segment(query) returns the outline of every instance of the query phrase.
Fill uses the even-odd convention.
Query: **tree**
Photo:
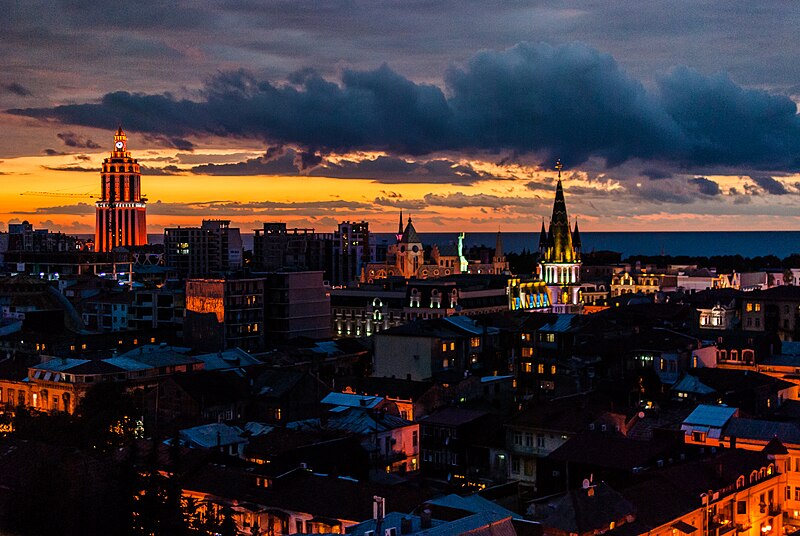
[[[233,512],[230,506],[226,505],[223,509],[223,516],[222,521],[220,525],[220,536],[238,536],[239,532],[233,517]]]
[[[83,436],[89,447],[106,451],[120,447],[134,439],[136,434],[136,416],[140,414],[132,396],[127,393],[122,385],[114,382],[101,382],[89,389],[78,405],[76,412],[80,420]]]

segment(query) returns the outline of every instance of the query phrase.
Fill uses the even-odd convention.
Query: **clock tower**
[[[120,126],[114,136],[114,146],[109,157],[104,159],[101,174],[101,198],[96,204],[95,252],[108,252],[117,247],[141,246],[147,244],[146,221],[146,198],[142,197],[140,184],[141,178],[138,161],[133,159],[127,149],[127,137]]]

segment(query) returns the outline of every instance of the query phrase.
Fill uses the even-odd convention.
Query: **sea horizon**
[[[700,256],[740,255],[745,258],[772,255],[783,258],[800,252],[800,231],[629,231],[623,232],[612,231],[608,232],[581,232],[582,252],[603,251],[619,252],[623,258],[635,255]],[[524,250],[534,251],[538,249],[539,232],[501,232],[504,253],[520,253]],[[456,244],[459,232],[418,233],[425,246]],[[475,246],[495,247],[497,232],[465,233],[464,245],[468,248]],[[378,241],[390,244],[396,239],[393,233],[380,233],[373,233]],[[244,249],[252,250],[254,234],[242,233]],[[163,233],[148,234],[149,243],[163,244]],[[78,235],[87,238],[93,235]]]

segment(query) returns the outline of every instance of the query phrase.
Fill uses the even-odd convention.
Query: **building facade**
[[[140,166],[127,149],[127,137],[120,126],[114,137],[114,147],[110,156],[103,160],[101,178],[101,198],[96,204],[96,217],[95,250],[99,252],[106,252],[118,247],[140,246],[147,244],[146,217],[146,198],[142,195],[140,183],[141,179]]]
[[[189,227],[165,228],[164,233],[164,255],[166,265],[181,277],[195,277],[240,270],[242,268],[243,250],[241,235],[239,228],[230,228],[230,220],[203,220],[200,227]]]

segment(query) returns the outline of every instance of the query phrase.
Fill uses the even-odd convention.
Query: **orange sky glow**
[[[352,179],[309,176],[213,176],[191,173],[191,165],[179,164],[167,175],[142,175],[142,188],[148,199],[148,233],[159,233],[168,226],[197,226],[203,218],[228,219],[247,232],[268,221],[282,221],[293,227],[311,227],[320,232],[331,232],[340,220],[367,220],[376,232],[394,232],[400,209],[412,217],[419,232],[497,232],[535,232],[549,215],[557,172],[518,164],[501,165],[479,160],[462,161],[496,178],[465,184],[389,183],[368,179]],[[745,176],[711,176],[724,193],[712,202],[671,204],[648,200],[647,192],[631,191],[650,187],[646,179],[641,182],[615,180],[613,171],[591,175],[578,170],[564,170],[564,183],[570,217],[579,221],[583,231],[754,230],[800,230],[800,216],[788,215],[792,196],[745,196],[729,194],[748,182]],[[5,158],[0,164],[4,187],[0,192],[0,220],[4,223],[28,220],[37,228],[44,227],[69,233],[92,233],[94,229],[94,199],[81,194],[95,194],[99,188],[99,165],[108,152],[103,148],[77,154]],[[151,147],[133,134],[129,146],[133,157],[154,170],[181,159],[178,150]],[[219,162],[258,157],[264,151],[256,147],[219,148],[197,146],[194,151],[196,158]],[[377,153],[361,153],[353,155],[332,155],[328,159],[375,159]],[[781,183],[795,194],[797,177],[783,177]],[[47,192],[69,194],[60,197],[30,194],[25,192]],[[750,214],[742,214],[743,205]]]

